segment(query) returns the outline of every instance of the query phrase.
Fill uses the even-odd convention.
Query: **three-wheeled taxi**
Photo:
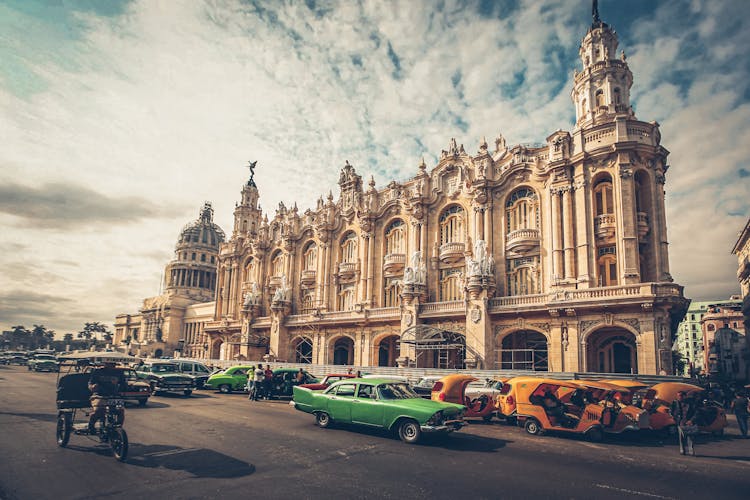
[[[136,358],[117,353],[88,352],[77,354],[67,355],[63,365],[69,368],[68,373],[57,379],[56,400],[58,410],[56,432],[56,440],[59,447],[67,447],[71,434],[88,436],[102,443],[108,443],[114,457],[121,462],[126,460],[128,449],[128,437],[122,426],[124,422],[124,400],[117,395],[97,398],[97,408],[93,408],[91,400],[92,393],[89,388],[92,372],[75,372],[70,369],[81,368],[80,360],[86,359],[94,371],[98,364],[106,363],[110,364],[135,361]],[[79,418],[79,422],[76,417],[89,417],[96,409],[100,411],[99,417],[90,429],[89,418]],[[124,380],[122,386],[126,388]]]
[[[617,434],[630,430],[641,430],[649,428],[649,415],[647,411],[631,404],[630,389],[604,381],[575,380],[575,382],[583,387],[584,402],[596,404],[602,407],[602,416],[601,420],[603,433]],[[570,406],[571,400],[575,391],[564,395],[562,399],[573,414],[577,412],[573,409],[578,405]]]
[[[678,382],[665,382],[654,385],[652,388],[654,392],[653,399],[647,403],[653,406],[659,413],[669,413],[672,402],[676,400],[679,392],[683,391],[696,398],[696,415],[693,422],[698,426],[699,432],[711,433],[718,436],[723,434],[727,423],[726,413],[723,407],[714,401],[703,400],[699,397],[704,393],[704,389],[696,385]],[[674,420],[672,420],[672,425],[675,425]]]
[[[581,385],[572,381],[536,378],[528,378],[516,382],[514,386],[516,411],[516,416],[519,426],[523,426],[528,433],[534,435],[540,435],[547,431],[554,431],[570,434],[582,434],[592,441],[600,441],[603,436],[602,416],[605,408],[597,404],[586,403],[580,408],[568,405],[561,401],[561,397],[578,389],[586,389]]]
[[[435,401],[454,403],[464,405],[467,409],[464,415],[465,418],[481,418],[488,423],[491,420],[496,410],[494,405],[487,394],[482,394],[473,399],[466,396],[466,388],[470,383],[478,380],[477,378],[469,375],[459,374],[452,374],[441,378],[433,386],[431,394],[431,399]]]

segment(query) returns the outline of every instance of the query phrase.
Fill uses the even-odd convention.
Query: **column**
[[[368,253],[367,268],[368,266],[367,275],[367,285],[366,283],[367,293],[366,300],[368,305],[371,307],[374,305],[373,302],[374,274],[374,264],[375,260],[374,251],[374,234],[371,233],[368,239]]]
[[[619,168],[620,202],[617,207],[618,211],[617,218],[618,236],[618,260],[620,264],[620,275],[622,279],[617,281],[622,284],[636,283],[640,282],[639,265],[639,257],[636,220],[636,212],[632,172],[629,164],[621,164]]]
[[[571,280],[575,278],[575,258],[574,235],[573,213],[572,186],[563,191],[562,197],[564,218],[563,219],[564,256],[565,270],[565,276],[566,280]]]
[[[551,214],[552,236],[552,284],[556,284],[557,280],[563,278],[563,272],[562,268],[563,262],[563,252],[561,248],[561,234],[560,193],[558,189],[551,189]]]
[[[663,172],[656,175],[656,182],[653,190],[656,201],[653,205],[654,216],[657,220],[652,223],[656,233],[652,243],[656,246],[657,258],[656,280],[661,281],[672,281],[669,268],[667,230],[664,204],[665,196],[664,186],[665,180]]]

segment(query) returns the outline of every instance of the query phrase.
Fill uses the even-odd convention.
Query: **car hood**
[[[410,410],[414,410],[433,413],[438,411],[443,410],[445,414],[454,414],[460,411],[465,410],[465,406],[457,404],[440,402],[426,399],[424,398],[410,398],[412,399],[388,400],[382,400],[383,402],[392,406]]]

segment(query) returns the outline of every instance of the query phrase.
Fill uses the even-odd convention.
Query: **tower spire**
[[[600,23],[601,23],[601,21],[598,8],[598,0],[592,0],[592,14],[593,24],[596,25]]]

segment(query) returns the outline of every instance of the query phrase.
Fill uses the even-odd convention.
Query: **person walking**
[[[272,386],[273,372],[271,369],[270,365],[267,364],[264,373],[264,379],[263,383],[264,397],[266,399],[270,399],[272,395]]]
[[[695,456],[693,437],[695,427],[693,420],[696,413],[696,408],[693,399],[688,397],[686,391],[678,391],[678,399],[673,402],[671,406],[671,414],[677,425],[680,451],[681,455],[688,455]]]
[[[255,377],[254,377],[256,366],[254,365],[248,369],[246,373],[247,377],[247,381],[248,399],[250,400],[254,400],[254,396],[256,392],[255,383]]]
[[[258,365],[254,370],[253,377],[254,383],[253,400],[256,401],[263,395],[263,384],[265,376],[261,365]]]
[[[748,413],[750,402],[744,392],[738,392],[731,403],[731,407],[735,415],[741,435],[746,439],[748,438]]]

